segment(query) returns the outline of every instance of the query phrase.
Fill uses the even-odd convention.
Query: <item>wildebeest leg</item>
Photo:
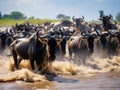
[[[37,66],[38,68],[38,70],[39,72],[42,68],[42,62],[40,60],[39,63],[37,59],[36,61]]]
[[[78,53],[75,53],[74,58],[74,64],[75,62],[78,66],[79,64],[79,57]]]
[[[14,65],[16,69],[18,69],[17,56],[16,52],[12,49],[11,51],[12,51],[14,61]]]
[[[18,65],[19,67],[19,65],[22,60],[22,58],[19,58],[17,63]]]
[[[30,63],[32,70],[35,70],[34,62],[34,58],[30,58]]]
[[[42,65],[44,61],[45,60],[41,60],[41,56],[40,58],[36,60],[37,68],[38,66],[38,71],[41,71],[42,69]]]
[[[1,42],[3,43],[1,43],[2,49],[5,49],[6,44],[6,40],[2,40]]]
[[[87,52],[83,52],[82,56],[81,57],[82,60],[80,61],[82,61],[81,64],[84,65],[86,64],[86,60],[88,55]]]
[[[42,69],[42,65],[44,61],[45,53],[46,55],[46,50],[44,50],[40,56],[38,53],[37,57],[38,56],[36,59],[36,63],[38,68],[38,71],[41,71]]]
[[[72,61],[72,51],[73,50],[69,49],[69,53],[70,61]]]
[[[83,55],[82,64],[85,65],[86,61],[86,57],[84,56]]]

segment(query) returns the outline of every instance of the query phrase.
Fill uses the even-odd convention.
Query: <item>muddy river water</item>
[[[21,70],[13,70],[14,66],[12,57],[8,57],[1,54],[0,57],[0,90],[120,90],[120,57],[118,56],[114,56],[114,57],[110,59],[106,58],[102,59],[98,57],[92,57],[89,59],[87,61],[88,64],[86,66],[74,64],[73,62],[67,60],[57,61],[57,60],[53,62],[52,67],[52,71],[53,69],[56,74],[56,76],[54,75],[42,75],[38,73],[33,73],[30,68],[29,61],[30,60],[23,60],[20,65]]]

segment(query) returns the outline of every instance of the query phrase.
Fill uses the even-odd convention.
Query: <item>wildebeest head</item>
[[[55,58],[55,49],[57,45],[57,41],[53,38],[52,38],[48,40],[49,50],[49,55],[50,53],[49,59],[51,60],[55,60],[56,56]]]
[[[108,39],[106,39],[109,34],[109,33],[105,31],[100,33],[100,31],[99,33],[96,29],[96,33],[99,37],[99,42],[101,46],[101,47],[105,49],[106,48],[107,40]]]
[[[75,31],[74,29],[73,31],[67,30],[63,29],[65,28],[61,28],[59,29],[62,39],[60,43],[60,50],[63,55],[67,54],[66,53],[66,44],[67,42]]]
[[[67,54],[66,53],[66,42],[67,42],[65,38],[64,37],[60,43],[60,48],[63,55]]]
[[[82,32],[81,34],[83,37],[84,38],[88,39],[87,40],[89,53],[92,54],[94,50],[93,51],[94,47],[94,40],[96,36],[95,35],[91,33],[92,34],[86,34],[86,32]]]
[[[81,17],[83,18],[74,18],[74,15],[72,18],[75,23],[76,23],[76,27],[78,27],[80,23],[82,23],[84,20],[84,16]]]
[[[51,61],[55,60],[56,56],[55,55],[55,49],[57,45],[58,38],[57,37],[54,33],[47,34],[45,35],[41,35],[40,37],[39,32],[38,30],[37,35],[42,42],[47,44],[48,45],[48,49],[49,57],[50,61]]]
[[[105,15],[107,16],[102,16],[98,19],[102,21],[104,30],[106,31],[110,29],[112,29],[112,22],[111,24],[110,20],[112,16],[113,15]]]

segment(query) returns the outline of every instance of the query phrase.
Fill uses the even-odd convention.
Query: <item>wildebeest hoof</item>
[[[56,77],[58,75],[54,73],[48,73],[48,72],[44,74],[46,77]]]
[[[35,81],[32,79],[27,79],[24,81],[32,83]]]
[[[32,70],[33,74],[34,73],[38,72],[36,70]]]
[[[37,71],[34,73],[41,74],[41,71]]]
[[[55,57],[51,57],[50,55],[49,59],[52,61],[55,60]]]

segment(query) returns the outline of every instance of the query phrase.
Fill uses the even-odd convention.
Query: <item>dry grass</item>
[[[0,19],[0,26],[11,26],[17,24],[15,23],[20,24],[28,22],[32,24],[42,24],[46,22],[58,22],[58,20],[46,19],[42,19],[36,18],[38,19],[33,19],[21,20],[7,19]]]

